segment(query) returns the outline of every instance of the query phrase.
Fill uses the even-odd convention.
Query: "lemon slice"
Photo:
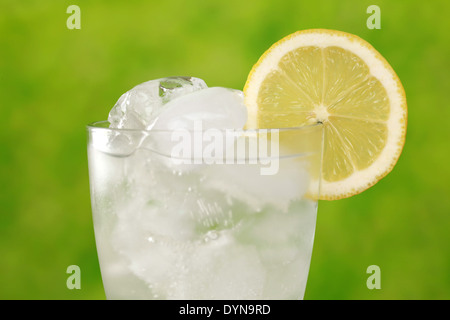
[[[359,193],[372,186],[392,170],[400,155],[405,141],[407,117],[407,110],[405,94],[400,80],[385,59],[369,43],[354,35],[334,30],[314,29],[296,32],[278,41],[267,50],[251,70],[244,88],[245,101],[248,111],[247,128],[274,128],[295,127],[320,122],[324,125],[324,147],[320,199],[332,200],[348,197]]]

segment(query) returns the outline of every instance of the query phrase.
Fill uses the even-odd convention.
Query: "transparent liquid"
[[[139,149],[124,158],[97,151],[92,145],[88,145],[91,193],[96,241],[105,291],[108,299],[302,299],[304,294],[312,251],[318,201],[309,200],[305,195],[309,182],[308,167],[301,157],[284,158],[279,161],[279,173],[272,176],[261,176],[259,164],[172,165],[168,159],[145,149]]]

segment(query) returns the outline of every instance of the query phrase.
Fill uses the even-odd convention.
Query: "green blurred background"
[[[399,76],[406,90],[409,110],[407,139],[403,153],[394,170],[374,187],[352,198],[331,202],[320,202],[317,228],[306,299],[450,299],[450,208],[449,131],[445,121],[450,118],[449,92],[450,52],[449,1],[326,1],[238,0],[216,1],[205,0],[177,1],[100,1],[0,0],[0,176],[1,180],[0,213],[0,299],[105,299],[95,247],[90,205],[85,125],[93,121],[106,119],[109,110],[122,93],[145,80],[174,75],[189,75],[203,78],[211,86],[223,86],[242,89],[249,71],[259,57],[272,43],[297,30],[312,28],[336,29],[356,34],[370,42],[390,63]],[[70,30],[66,27],[67,7],[76,3],[81,9],[81,30]],[[81,290],[70,290],[66,287],[67,267],[74,264],[81,267]],[[381,8],[381,30],[368,30],[366,7],[375,3]],[[381,290],[369,290],[366,286],[368,265],[378,265],[381,270]]]

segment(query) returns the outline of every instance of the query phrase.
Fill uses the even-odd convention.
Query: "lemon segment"
[[[248,109],[248,116],[247,128],[281,128],[302,126],[321,122],[324,126],[324,149],[320,199],[339,199],[359,193],[376,183],[390,171],[398,160],[405,141],[407,112],[405,93],[398,77],[383,57],[369,44],[355,35],[333,30],[314,29],[297,32],[284,38],[276,43],[264,53],[249,74],[244,90],[245,102]]]

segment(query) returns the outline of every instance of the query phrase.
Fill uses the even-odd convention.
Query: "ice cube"
[[[260,261],[256,249],[251,246],[243,245],[235,242],[232,235],[229,230],[223,230],[215,233],[214,239],[201,243],[197,243],[189,252],[185,249],[184,260],[184,267],[185,272],[180,272],[175,287],[168,292],[168,298],[177,300],[184,299],[199,299],[203,300],[218,299],[234,299],[238,300],[249,299],[256,299],[261,296],[266,276],[266,271]]]
[[[193,169],[192,164],[204,164],[203,157],[207,150],[217,158],[221,158],[224,151],[225,144],[229,142],[226,129],[242,129],[247,119],[247,110],[244,104],[242,91],[218,87],[213,87],[187,94],[174,99],[167,103],[154,124],[148,138],[142,144],[142,148],[146,148],[167,157],[167,166],[173,166],[175,170],[188,171]],[[210,150],[213,145],[214,150]]]
[[[110,128],[133,129],[150,129],[157,116],[159,115],[165,104],[176,98],[189,93],[207,88],[206,83],[201,79],[193,77],[169,77],[148,81],[138,85],[122,95],[109,113],[108,119],[110,123]]]
[[[204,130],[212,128],[220,130],[231,129],[242,129],[246,123],[247,117],[247,110],[244,104],[242,91],[219,87],[213,87],[181,96],[172,100],[166,104],[164,109],[154,123],[153,129],[160,130],[173,130],[184,129],[189,131],[194,130],[196,123],[201,123],[201,129]]]
[[[266,206],[272,206],[283,212],[287,211],[292,201],[301,199],[307,189],[310,179],[306,169],[300,159],[293,158],[291,159],[282,159],[277,173],[272,175],[262,175],[261,170],[263,166],[260,164],[228,164],[217,166],[210,166],[205,174],[207,177],[204,182],[205,188],[219,191],[248,206],[256,213]]]

